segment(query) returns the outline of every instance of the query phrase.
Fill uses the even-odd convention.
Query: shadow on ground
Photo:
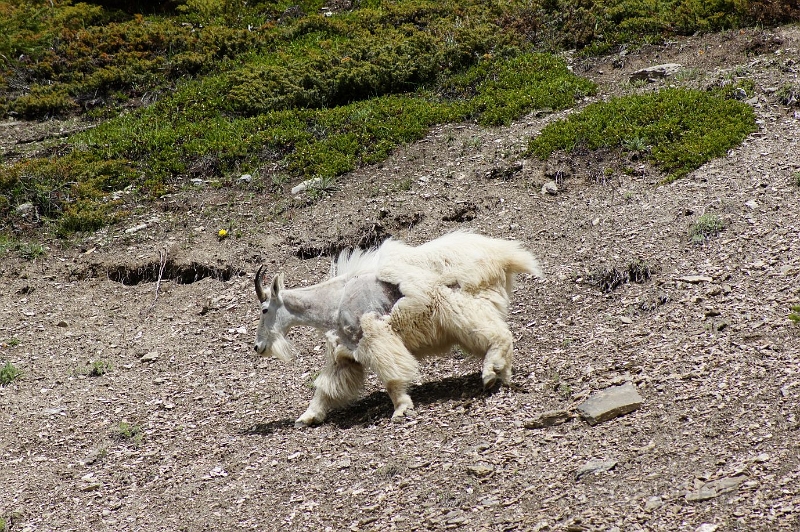
[[[446,378],[438,381],[425,383],[411,388],[408,392],[417,406],[442,402],[474,399],[494,393],[499,390],[499,386],[488,391],[484,391],[480,372],[468,375]],[[382,420],[391,418],[393,406],[387,394],[383,391],[379,391],[362,398],[345,408],[331,413],[325,423],[333,424],[342,429],[347,429],[359,426],[370,426]],[[241,432],[247,435],[268,435],[289,430],[295,430],[294,421],[289,419],[283,419],[252,425]],[[519,386],[511,386],[516,391],[522,391]]]

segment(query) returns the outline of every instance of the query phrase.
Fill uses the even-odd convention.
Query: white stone
[[[140,224],[127,229],[126,229],[125,233],[131,234],[145,229],[148,227],[147,224]]]
[[[299,194],[305,191],[314,186],[316,186],[323,182],[321,178],[313,178],[304,181],[297,185],[290,190],[293,195]]]
[[[543,186],[541,190],[541,194],[557,195],[559,191],[557,184],[553,181],[547,181]]]

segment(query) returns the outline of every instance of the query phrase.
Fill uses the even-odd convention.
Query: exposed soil
[[[617,154],[588,154],[542,162],[521,157],[529,138],[561,114],[529,116],[506,128],[486,129],[470,124],[441,126],[417,143],[399,150],[383,163],[354,172],[318,201],[280,199],[250,190],[246,183],[226,188],[191,187],[137,209],[125,222],[76,241],[45,240],[48,253],[32,262],[7,252],[0,266],[0,364],[10,360],[24,375],[0,390],[0,513],[12,530],[570,530],[800,530],[800,330],[788,318],[790,305],[800,304],[800,188],[793,182],[800,167],[800,108],[781,105],[775,88],[800,82],[800,27],[790,26],[768,32],[746,31],[686,39],[573,66],[601,84],[599,98],[634,90],[626,81],[637,68],[670,62],[683,64],[689,75],[651,83],[641,91],[672,83],[702,87],[743,76],[756,82],[754,105],[761,128],[739,147],[671,185],[657,186],[663,176],[639,161],[620,161]],[[251,282],[259,263],[285,272],[289,286],[315,283],[326,276],[331,253],[351,244],[373,244],[389,236],[419,244],[458,227],[521,241],[543,261],[546,279],[520,278],[510,318],[516,340],[514,386],[484,394],[477,362],[457,354],[423,363],[423,380],[410,390],[417,416],[401,423],[391,423],[392,402],[372,376],[361,399],[314,429],[294,429],[293,422],[309,404],[312,379],[323,363],[322,340],[310,330],[295,330],[291,337],[300,354],[292,365],[255,357],[251,348],[259,313]],[[645,401],[639,410],[592,427],[578,417],[556,426],[529,430],[524,423],[543,411],[574,408],[593,393],[624,382],[634,382]],[[63,129],[81,124],[11,124],[0,127],[3,151]],[[650,271],[605,293],[591,281],[614,268],[624,272],[636,260]],[[724,220],[724,231],[699,244],[689,242],[689,226],[707,212]],[[577,470],[592,460],[616,462],[611,469],[579,476]],[[553,177],[560,189],[555,195],[541,193],[542,184]],[[94,362],[111,365],[106,373],[93,377]]]

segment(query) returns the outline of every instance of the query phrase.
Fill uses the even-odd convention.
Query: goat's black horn
[[[255,277],[255,290],[258,298],[260,302],[264,302],[266,300],[266,296],[264,293],[261,283],[263,265],[261,265],[258,270]]]

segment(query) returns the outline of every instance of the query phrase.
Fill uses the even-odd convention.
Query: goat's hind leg
[[[487,302],[462,299],[458,306],[459,312],[452,314],[452,333],[460,345],[476,356],[483,359],[482,374],[484,389],[488,390],[496,386],[498,380],[503,384],[510,384],[512,371],[513,343],[513,336],[506,322],[498,314],[494,306]]]
[[[509,385],[511,383],[513,346],[513,337],[506,323],[502,321],[502,328],[498,323],[498,328],[491,331],[489,335],[490,339],[490,346],[486,353],[483,363],[482,374],[484,389],[492,389],[497,383],[498,378],[501,384]]]
[[[352,353],[339,343],[335,335],[329,335],[327,345],[328,355],[326,364],[314,382],[315,390],[311,403],[305,413],[295,421],[295,427],[304,427],[321,423],[329,411],[345,406],[356,398],[363,386],[364,380],[364,367],[353,359]]]

